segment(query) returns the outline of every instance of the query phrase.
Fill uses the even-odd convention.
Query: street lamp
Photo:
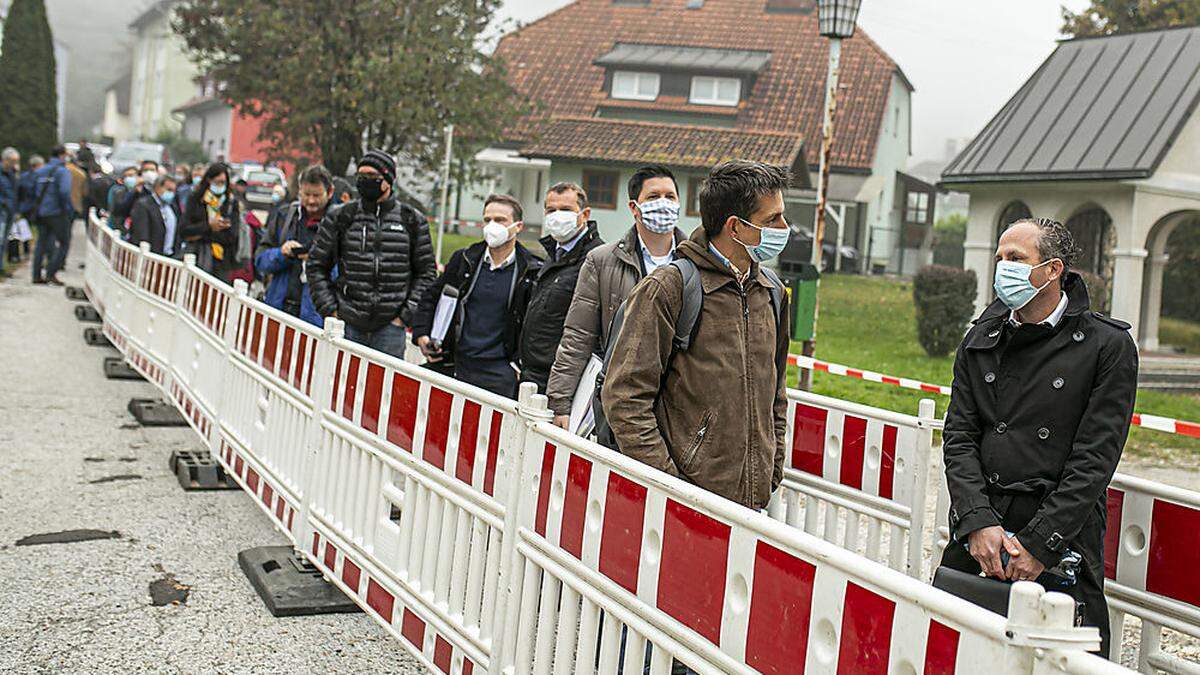
[[[822,266],[822,251],[825,226],[830,164],[829,157],[833,140],[833,124],[836,111],[841,45],[842,40],[853,36],[862,0],[818,0],[818,13],[819,35],[829,38],[829,54],[821,144],[820,149],[816,212],[811,257],[811,262],[818,271]],[[815,354],[817,304],[814,308],[813,337],[803,343],[803,352],[807,357]],[[811,384],[811,369],[801,370],[801,385],[807,390]],[[841,252],[834,250],[835,261]]]

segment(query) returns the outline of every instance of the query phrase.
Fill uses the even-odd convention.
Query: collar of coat
[[[737,284],[737,279],[732,270],[721,262],[709,249],[710,240],[702,227],[698,227],[689,238],[678,245],[677,254],[685,256],[694,262],[701,273],[701,281],[704,292],[708,294],[727,284]],[[770,280],[765,276],[759,263],[752,261],[747,283],[756,282],[769,290],[772,286]]]
[[[627,264],[640,270],[641,266],[638,260],[640,253],[639,237],[636,225],[634,225],[627,232],[622,239],[615,243],[614,253],[618,259]],[[676,227],[673,232],[673,237],[676,248],[686,237],[685,233]]]
[[[1003,325],[1007,320],[1012,310],[998,299],[992,302],[972,323],[978,328],[968,335],[966,347],[974,349],[990,349],[998,344],[1003,332]],[[1063,278],[1062,290],[1067,294],[1067,306],[1062,319],[1053,329],[1055,333],[1067,324],[1067,319],[1087,313],[1090,307],[1090,302],[1086,284],[1078,273],[1071,271]]]

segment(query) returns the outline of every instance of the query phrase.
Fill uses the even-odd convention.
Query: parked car
[[[781,268],[801,263],[809,263],[811,259],[813,234],[810,229],[792,225],[789,243],[779,257]],[[835,267],[835,256],[839,253],[842,260],[841,267],[842,272],[858,272],[860,263],[858,250],[854,247],[845,245],[838,249],[835,244],[825,241],[822,246],[822,270],[832,272]]]
[[[286,176],[282,170],[274,167],[265,167],[258,165],[242,164],[238,173],[238,177],[246,181],[246,201],[252,204],[260,206],[269,206],[273,204],[272,196],[276,186],[281,185],[286,186]]]
[[[143,161],[150,160],[158,162],[162,167],[170,163],[169,151],[165,145],[155,143],[133,142],[126,142],[117,147],[108,160],[112,166],[112,171],[118,174],[131,166],[139,166]]]

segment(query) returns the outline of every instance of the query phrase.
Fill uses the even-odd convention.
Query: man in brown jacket
[[[679,192],[673,173],[664,165],[650,165],[639,168],[632,176],[627,185],[630,208],[635,224],[621,240],[603,245],[589,252],[581,268],[549,380],[547,393],[555,424],[566,430],[575,393],[591,356],[602,353],[608,342],[613,316],[635,285],[649,273],[672,260],[675,247],[686,237],[676,226],[680,207]]]
[[[785,454],[786,404],[785,377],[789,340],[786,307],[773,307],[770,278],[760,269],[760,263],[779,254],[789,239],[782,195],[790,180],[784,168],[736,159],[717,166],[710,173],[699,196],[702,227],[678,247],[676,254],[696,264],[703,290],[703,302],[689,350],[674,349],[675,324],[682,308],[683,280],[678,267],[661,266],[632,291],[602,392],[603,409],[622,453],[753,509],[764,509],[782,477]]]

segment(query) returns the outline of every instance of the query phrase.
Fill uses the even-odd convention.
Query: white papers
[[[18,241],[25,242],[32,239],[32,232],[28,220],[22,217],[17,219],[12,223],[9,238]]]
[[[443,342],[455,313],[458,300],[458,288],[447,286],[440,297],[436,307],[430,335],[431,339],[439,344]]]
[[[570,413],[569,430],[580,436],[589,437],[593,433],[595,425],[593,409],[593,402],[595,395],[596,380],[603,366],[602,360],[597,354],[592,354],[583,372],[574,396]]]

